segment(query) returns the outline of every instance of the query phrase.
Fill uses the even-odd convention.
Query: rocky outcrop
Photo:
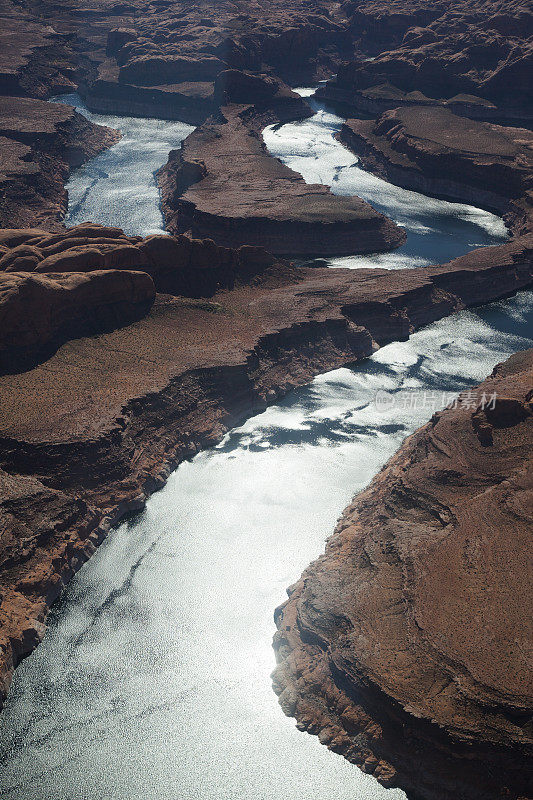
[[[126,236],[121,229],[86,223],[54,233],[38,229],[0,229],[0,273],[27,272],[57,275],[61,273],[80,272],[90,273],[96,270],[133,270],[149,273],[157,291],[193,297],[208,297],[218,290],[232,288],[235,283],[246,281],[274,263],[274,258],[262,248],[243,245],[235,250],[218,246],[210,239],[198,240],[183,236],[152,235],[145,238],[138,236]]]
[[[276,0],[267,5],[253,4],[237,8],[228,0],[215,3],[205,0],[192,6],[184,0],[155,5],[136,0],[121,5],[111,0],[100,0],[97,7],[81,9],[73,2],[41,3],[44,21],[37,17],[30,3],[16,4],[6,0],[0,28],[0,92],[42,97],[78,86],[91,110],[178,119],[200,125],[213,111],[213,84],[220,71],[230,69],[245,70],[253,73],[272,72],[294,85],[305,85],[342,70],[324,91],[329,100],[342,98],[356,108],[377,113],[396,106],[386,104],[387,84],[400,94],[421,93],[434,101],[451,101],[454,109],[479,118],[523,118],[531,104],[530,87],[532,17],[529,7],[521,0],[503,4],[497,0],[441,2],[365,0],[332,5],[321,0],[295,0],[289,5]]]
[[[297,718],[299,727],[319,736],[322,742],[371,773],[386,786],[403,786],[410,798],[457,800],[530,797],[532,741],[530,723],[533,702],[527,648],[532,628],[523,608],[530,590],[533,417],[533,349],[501,364],[483,384],[463,394],[456,406],[435,414],[430,422],[410,437],[372,482],[345,511],[323,554],[289,591],[289,600],[275,612],[279,631],[275,637],[278,665],[273,681],[285,712]]]
[[[241,277],[232,290],[223,289],[207,300],[159,294],[150,312],[137,322],[105,334],[68,341],[43,364],[25,372],[0,376],[0,481],[4,499],[0,509],[0,671],[3,697],[14,667],[41,639],[48,609],[68,579],[92,553],[111,525],[125,514],[138,509],[181,460],[219,440],[226,430],[318,373],[351,363],[393,339],[404,339],[417,328],[472,303],[487,302],[532,284],[532,237],[524,237],[505,246],[486,249],[444,266],[399,271],[306,269],[270,262],[264,252],[246,248],[240,250]],[[67,275],[5,273],[4,277],[31,286],[33,281],[70,281]],[[166,236],[146,239],[154,259],[164,259]],[[36,238],[36,232],[9,232],[7,241],[16,248]],[[85,273],[73,279],[91,281],[93,275],[132,276],[130,269],[125,273]],[[149,276],[137,273],[145,284]]]
[[[356,109],[378,113],[397,106],[394,102],[395,91],[402,101],[406,93],[419,93],[418,99],[432,103],[449,102],[468,116],[489,119],[531,119],[532,98],[529,77],[531,71],[533,52],[531,38],[533,19],[530,7],[520,0],[503,4],[496,0],[473,3],[469,0],[428,3],[424,0],[383,2],[379,0],[365,0],[361,2],[345,4],[344,10],[349,18],[360,56],[341,68],[337,77],[328,82],[318,94],[325,99],[340,101]]]
[[[425,106],[449,109],[457,115],[485,121],[498,121],[502,116],[496,105],[488,100],[475,95],[462,92],[448,99],[440,100],[430,97],[418,90],[404,91],[388,81],[362,88],[358,84],[358,64],[351,63],[340,68],[335,78],[318,87],[315,94],[317,98],[333,104],[343,110],[349,115],[359,112],[377,116],[388,110],[409,106]]]
[[[443,108],[409,107],[386,112],[377,120],[347,120],[338,136],[340,140],[357,153],[366,168],[398,185],[447,199],[466,202],[487,208],[503,215],[512,231],[519,233],[531,230],[533,209],[533,134],[527,129],[500,126],[464,119]]]
[[[78,166],[118,140],[121,136],[117,131],[91,123],[69,106],[29,98],[0,96],[0,227],[20,227],[35,225],[56,229],[67,210],[67,195],[64,185],[71,168]]]
[[[170,153],[169,160],[159,174],[163,211],[167,229],[174,233],[188,232],[195,236],[210,236],[221,245],[234,246],[238,243],[263,246],[276,255],[321,255],[363,253],[389,250],[403,243],[406,235],[396,225],[359,198],[334,196],[324,185],[307,184],[301,176],[270,156],[257,130],[271,120],[271,115],[263,113],[259,105],[250,106],[233,104],[222,108],[219,116],[210,120],[187,137],[180,149]],[[247,91],[246,85],[219,90],[239,95]],[[302,103],[302,115],[309,113]]]
[[[76,86],[71,44],[68,36],[60,33],[50,25],[50,21],[39,18],[28,3],[26,8],[20,3],[3,0],[0,12],[0,95],[30,96],[44,98],[51,94],[74,91]]]
[[[213,111],[213,84],[220,71],[229,69],[246,70],[255,73],[272,72],[295,84],[308,83],[336,68],[341,54],[349,54],[351,39],[341,7],[317,0],[295,0],[291,5],[275,0],[268,7],[257,4],[236,7],[234,3],[226,0],[214,4],[208,0],[192,5],[184,0],[166,3],[148,4],[141,0],[118,4],[113,0],[102,0],[93,8],[82,8],[71,2],[51,3],[46,0],[38,7],[49,27],[36,18],[31,4],[27,3],[28,27],[19,26],[16,41],[10,28],[4,38],[0,27],[0,41],[10,50],[14,40],[21,53],[30,55],[20,60],[17,76],[12,77],[7,58],[6,75],[11,94],[30,94],[37,97],[47,96],[64,88],[71,92],[74,81],[91,110],[183,120],[200,125]],[[22,8],[6,0],[6,19],[12,27]],[[25,89],[20,89],[19,72],[24,79]]]
[[[175,117],[178,106],[186,114],[185,121],[203,122],[208,114],[213,84],[220,72],[231,69],[261,73],[267,67],[286,80],[297,82],[310,79],[335,63],[339,53],[349,46],[350,36],[334,17],[344,18],[339,9],[331,10],[329,4],[319,2],[305,3],[298,0],[289,8],[276,0],[267,9],[253,4],[236,10],[233,3],[201,3],[194,7],[180,1],[158,8],[157,19],[144,8],[135,14],[131,24],[126,28],[111,29],[108,34],[105,59],[98,64],[96,80],[89,85],[87,100],[90,107],[101,109],[107,98],[112,97],[118,109],[124,111],[121,100],[130,108],[137,107],[140,113],[143,106],[159,110],[162,116]],[[203,93],[203,102],[196,106],[193,96]]]
[[[218,75],[214,85],[214,101],[216,107],[222,109],[227,106],[237,106],[246,107],[240,111],[241,117],[249,126],[259,133],[266,124],[287,122],[306,118],[312,114],[311,110],[305,100],[279,79],[265,75],[256,75],[244,71],[232,69],[223,71]]]
[[[56,234],[37,229],[0,230],[0,374],[23,371],[45,360],[65,342],[72,339],[116,329],[143,317],[152,306],[156,291],[192,297],[208,297],[218,290],[233,288],[235,283],[246,282],[274,264],[274,258],[260,248],[243,246],[236,251],[216,246],[213,241],[157,235],[145,238],[125,236],[121,229],[87,223]]]
[[[0,373],[22,371],[46,359],[64,342],[71,339],[112,330],[131,323],[145,315],[155,299],[155,288],[151,279],[146,273],[114,270],[98,270],[87,273],[65,272],[61,274],[35,275],[24,273],[0,273]]]

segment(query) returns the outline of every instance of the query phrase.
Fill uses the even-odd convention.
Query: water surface
[[[66,186],[69,194],[69,203],[65,223],[68,228],[89,221],[122,228],[128,235],[148,235],[165,232],[160,206],[159,193],[154,174],[167,160],[170,149],[178,148],[181,142],[194,128],[186,123],[147,118],[139,118],[91,113],[77,94],[67,94],[53,99],[73,106],[91,122],[120,130],[122,134],[121,140],[79,168],[73,171]]]
[[[330,186],[333,193],[340,195],[358,195],[407,230],[407,243],[391,253],[360,256],[348,256],[326,259],[329,266],[354,268],[363,267],[378,267],[397,269],[446,262],[477,247],[503,243],[508,237],[503,220],[494,214],[467,204],[453,203],[428,197],[419,193],[403,189],[373,175],[360,167],[357,156],[334,138],[345,120],[311,97],[313,89],[297,89],[299,93],[305,96],[315,112],[314,116],[302,121],[267,127],[263,134],[269,152],[288,166],[301,174],[308,183],[319,183]]]
[[[49,631],[40,647],[18,667],[0,724],[0,795],[3,800],[146,800],[402,800],[403,792],[383,789],[376,781],[295,728],[294,721],[284,718],[271,689],[273,613],[289,586],[321,551],[340,513],[355,493],[363,488],[409,434],[430,417],[435,407],[421,403],[405,407],[399,400],[406,389],[456,392],[484,378],[498,361],[530,345],[531,296],[524,294],[512,300],[443,320],[413,335],[408,342],[389,345],[352,369],[331,371],[228,434],[219,446],[180,466],[138,519],[118,527],[74,579],[51,614]],[[430,200],[381,182],[354,166],[355,157],[331,138],[340,120],[319,107],[313,119],[266,133],[268,143],[308,180],[331,183],[338,192],[361,194],[409,229],[409,243],[400,253],[363,260],[392,267],[439,261],[504,234],[499,219],[470,207]],[[89,219],[146,234],[160,229],[161,222],[152,174],[191,127],[182,123],[86,115],[122,130],[126,138],[71,176],[69,224]],[[375,392],[385,389],[398,399],[397,405],[379,410],[374,401]],[[362,258],[331,260],[330,264],[362,265]],[[140,199],[131,215],[131,201]]]
[[[0,796],[5,800],[77,800],[81,797],[131,800],[401,800],[403,793],[381,788],[376,781],[295,728],[294,721],[284,718],[271,689],[273,612],[306,565],[319,554],[338,517],[355,492],[363,488],[398,447],[403,438],[431,416],[433,408],[393,408],[378,412],[372,398],[379,388],[395,394],[409,388],[456,391],[482,379],[504,356],[531,345],[531,299],[525,294],[509,301],[451,317],[413,335],[409,341],[390,345],[354,367],[328,373],[228,434],[219,446],[180,466],[138,519],[116,529],[74,579],[51,615],[50,628],[42,644],[16,671],[13,687],[0,722]]]

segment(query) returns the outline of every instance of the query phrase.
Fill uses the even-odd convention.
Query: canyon
[[[346,508],[323,554],[291,589],[289,599],[277,612],[278,633],[275,642],[279,663],[274,680],[283,708],[330,747],[374,774],[386,785],[402,785],[410,797],[451,797],[529,796],[531,775],[526,765],[531,756],[528,732],[529,677],[523,647],[530,633],[530,622],[523,609],[521,563],[530,546],[531,436],[533,350],[527,350],[498,366],[487,380],[462,396],[472,398],[435,414],[429,423],[412,435],[363,492]],[[482,396],[497,398],[482,407]]]
[[[42,640],[50,608],[76,573],[119,522],[138,512],[178,465],[222,441],[228,431],[322,373],[361,361],[447,316],[515,294],[532,285],[532,134],[527,128],[531,14],[521,2],[446,3],[310,2],[255,4],[133,0],[124,4],[103,0],[81,10],[69,2],[16,5],[7,0],[1,8],[0,103],[0,398],[0,678],[0,701],[6,700],[14,669]],[[494,409],[446,409],[413,435],[345,512],[325,552],[290,589],[289,600],[277,612],[275,687],[283,709],[304,728],[388,787],[405,788],[410,798],[524,798],[530,796],[530,703],[521,648],[527,637],[521,610],[527,559],[527,463],[531,450],[531,352],[514,356],[475,391],[498,394]],[[317,96],[365,119],[347,118],[336,136],[366,170],[409,191],[482,207],[503,217],[510,240],[423,267],[328,269],[320,259],[380,253],[404,266],[405,228],[361,198],[306,179],[268,152],[264,130],[312,117],[313,109],[291,86],[321,81]],[[123,131],[91,121],[55,96],[77,91],[91,111],[179,121],[198,126],[179,139],[156,174],[166,235],[83,221],[67,229],[67,181],[81,165],[120,142]]]

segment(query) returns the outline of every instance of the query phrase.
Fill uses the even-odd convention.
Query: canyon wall
[[[279,631],[274,641],[279,664],[273,680],[283,709],[323,743],[369,772],[386,786],[402,786],[410,798],[462,799],[531,796],[531,675],[526,656],[532,627],[523,603],[531,587],[525,564],[531,561],[531,531],[533,416],[533,349],[510,357],[481,385],[462,394],[455,405],[435,414],[430,422],[405,441],[400,450],[344,512],[323,554],[289,591],[289,600],[275,613]]]

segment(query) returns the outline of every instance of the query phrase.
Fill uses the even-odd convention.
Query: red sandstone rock
[[[125,235],[121,229],[85,223],[54,234],[37,229],[25,231],[0,230],[0,241],[4,246],[0,259],[0,271],[11,272],[59,273],[86,272],[103,269],[122,269],[146,272],[152,277],[157,291],[196,297],[206,297],[223,288],[232,288],[234,284],[260,273],[275,262],[273,257],[262,248],[245,246],[233,250],[216,245],[211,239],[197,240],[182,236],[155,235],[145,238]]]
[[[9,0],[3,0],[0,12],[0,95],[27,95],[44,98],[50,94],[74,91],[76,87],[71,48],[67,37],[59,33],[50,25],[50,21],[39,18],[30,4],[13,3]]]
[[[222,245],[234,247],[241,243],[262,246],[275,254],[322,255],[372,252],[391,249],[404,242],[405,233],[393,223],[359,198],[334,196],[326,186],[307,184],[299,175],[268,155],[264,143],[254,129],[257,125],[256,109],[234,105],[224,107],[219,118],[209,121],[188,136],[178,151],[172,151],[167,164],[159,173],[163,211],[168,229],[172,232],[189,232],[195,236],[210,236]]]
[[[45,363],[23,373],[0,376],[0,487],[5,501],[0,506],[0,579],[4,590],[0,599],[0,636],[7,645],[0,653],[2,684],[6,690],[14,665],[36,645],[43,634],[47,610],[65,582],[92,552],[111,523],[127,512],[141,508],[147,495],[164,482],[172,467],[201,448],[217,442],[228,428],[318,373],[354,362],[394,339],[404,339],[415,329],[471,303],[487,302],[532,284],[532,244],[530,236],[503,246],[483,249],[442,267],[398,271],[298,269],[270,261],[264,251],[243,247],[235,255],[241,279],[232,291],[222,289],[209,300],[159,295],[150,313],[140,321],[107,334],[67,342]],[[34,318],[44,327],[46,320],[42,314],[27,314],[28,308],[43,308],[43,288],[47,305],[56,295],[62,320],[67,310],[66,298],[84,286],[91,295],[100,280],[148,280],[142,273],[99,272],[55,276],[0,273],[0,281],[10,281],[13,314],[2,327],[18,343],[42,342],[42,332],[30,328]],[[216,246],[152,236],[139,245],[154,264],[172,266],[187,248],[198,253],[197,274],[211,270],[205,253],[216,253]],[[373,762],[369,750],[365,763],[383,781],[394,782],[394,773],[384,758]],[[39,236],[10,231],[0,235],[0,241],[33,241]],[[357,712],[347,708],[346,717],[356,726]],[[508,419],[514,409],[505,407],[497,419]],[[339,750],[343,741],[321,736]],[[27,289],[34,307],[17,293]],[[479,420],[478,428],[483,431],[492,421]],[[21,537],[29,542],[23,556]],[[250,271],[256,276],[249,284],[245,280]]]
[[[322,557],[310,566],[290,591],[290,599],[277,612],[278,633],[275,642],[279,663],[274,680],[283,708],[313,734],[327,731],[324,743],[372,772],[383,785],[404,787],[409,796],[445,800],[530,796],[532,740],[528,726],[533,704],[531,673],[525,648],[532,631],[525,607],[531,592],[531,530],[533,419],[533,349],[512,357],[475,390],[476,401],[440,412],[407,441],[363,493],[346,509]],[[497,395],[494,409],[480,405],[483,395]]]
[[[480,205],[505,215],[512,229],[519,233],[531,230],[533,175],[533,133],[525,129],[499,126],[465,119],[444,108],[408,107],[386,112],[376,121],[366,120],[347,120],[339,135],[340,140],[358,154],[363,164],[373,172],[399,185],[433,195]]]
[[[26,369],[49,356],[66,340],[110,330],[130,323],[146,314],[155,299],[155,290],[152,280],[146,273],[109,270],[83,274],[74,272],[42,276],[19,273],[0,273],[0,372],[15,372]]]
[[[379,112],[395,107],[393,94],[372,103],[372,89],[389,83],[403,93],[418,90],[434,100],[445,101],[458,94],[470,94],[479,98],[478,103],[463,108],[466,114],[491,119],[505,118],[530,119],[532,105],[531,82],[533,17],[530,7],[519,0],[503,4],[497,0],[474,3],[469,0],[428,3],[424,0],[392,0],[385,3],[381,0],[364,0],[358,3],[347,3],[343,8],[351,20],[354,35],[360,37],[359,45],[363,53],[373,55],[371,60],[361,58],[343,67],[335,78],[319,91],[319,95],[330,100],[342,101],[357,109]],[[489,103],[483,108],[481,97]]]
[[[79,165],[119,139],[118,132],[91,123],[69,106],[26,98],[0,97],[0,227],[20,227],[26,225],[40,225],[48,227],[57,227],[66,210],[67,198],[64,186],[70,168]]]

